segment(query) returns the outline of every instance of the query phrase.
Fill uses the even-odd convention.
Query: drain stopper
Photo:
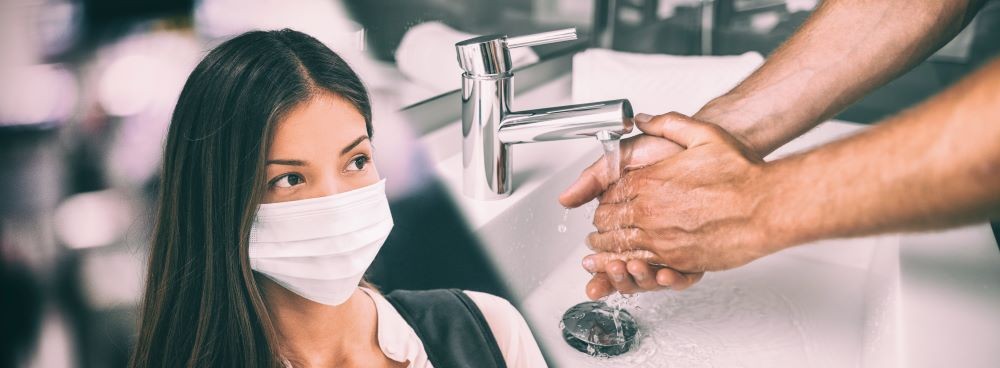
[[[560,323],[564,340],[575,349],[593,356],[607,357],[620,355],[630,350],[637,336],[638,328],[634,319],[628,311],[621,309],[617,311],[617,324],[615,309],[603,302],[588,301],[578,304],[572,307],[565,312]]]

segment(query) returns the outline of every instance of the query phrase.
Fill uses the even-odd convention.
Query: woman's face
[[[341,97],[330,94],[321,94],[296,107],[277,125],[274,139],[267,156],[266,167],[267,189],[262,203],[273,203],[327,196],[352,190],[372,184],[380,179],[372,160],[373,148],[367,134],[365,120],[355,107]]]

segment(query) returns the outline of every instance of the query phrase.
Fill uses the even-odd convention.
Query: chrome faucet
[[[512,67],[509,49],[577,39],[573,28],[555,31],[516,37],[493,35],[474,38],[456,43],[459,64],[464,71],[462,77],[463,191],[469,197],[482,200],[493,200],[505,198],[511,194],[511,147],[516,144],[594,137],[604,140],[617,139],[631,131],[633,126],[633,113],[629,101],[624,99],[514,112],[510,108]]]

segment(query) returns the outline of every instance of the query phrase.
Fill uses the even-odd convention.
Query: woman
[[[179,98],[167,138],[156,227],[150,253],[147,283],[141,315],[141,328],[132,367],[448,367],[452,366],[507,367],[545,366],[541,354],[521,315],[504,299],[482,293],[450,291],[395,292],[383,297],[361,279],[393,225],[383,186],[373,162],[371,107],[363,84],[343,60],[316,40],[293,30],[247,33],[217,46],[192,72]]]

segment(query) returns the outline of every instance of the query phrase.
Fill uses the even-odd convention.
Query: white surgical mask
[[[283,287],[305,298],[327,305],[343,304],[353,293],[393,227],[393,223],[385,191],[385,179],[371,185],[330,196],[286,202],[260,205],[250,235],[249,258],[252,269],[266,276]]]

